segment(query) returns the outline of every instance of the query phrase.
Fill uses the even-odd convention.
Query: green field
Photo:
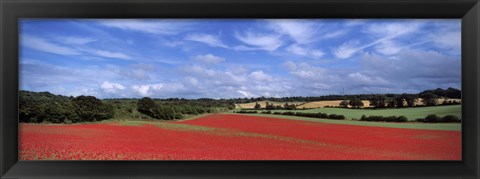
[[[337,120],[325,119],[313,118],[294,116],[281,115],[263,114],[241,114],[244,115],[257,116],[277,118],[296,120],[308,121],[313,122],[320,122],[336,124],[358,125],[365,126],[389,127],[394,128],[420,129],[435,130],[461,131],[461,123],[413,123],[409,122],[407,123],[385,122],[371,122],[363,121],[341,120]]]
[[[428,115],[432,114],[436,114],[438,116],[442,117],[446,115],[453,115],[457,116],[461,118],[461,105],[449,105],[447,106],[418,107],[391,109],[357,109],[335,108],[321,108],[305,110],[296,110],[296,112],[315,113],[320,112],[330,114],[339,114],[343,115],[348,119],[354,119],[352,118],[359,119],[363,115],[370,116],[374,115],[379,116],[400,116],[402,115],[406,117],[410,120],[414,120],[418,118],[424,118]],[[287,110],[271,110],[274,111],[289,111]]]

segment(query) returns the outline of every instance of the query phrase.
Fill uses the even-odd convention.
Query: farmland
[[[340,114],[344,115],[348,119],[359,119],[363,115],[369,116],[373,115],[384,116],[398,116],[402,115],[406,117],[410,120],[413,120],[419,118],[423,118],[428,115],[435,114],[439,116],[452,115],[456,116],[461,117],[461,105],[448,105],[446,106],[440,106],[418,107],[407,108],[379,109],[357,109],[335,108],[320,108],[304,110],[298,110],[299,112],[310,113],[316,113],[320,112],[330,114]],[[286,110],[274,110],[281,112],[288,111]]]
[[[431,129],[411,129],[396,127],[365,126],[315,121],[300,120],[232,114],[211,114],[188,120],[170,121],[109,121],[66,125],[62,124],[20,124],[20,134],[19,159],[24,160],[461,160],[461,132],[457,130]]]

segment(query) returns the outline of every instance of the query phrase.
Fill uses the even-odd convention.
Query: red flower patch
[[[167,122],[167,127],[156,125],[124,126],[112,124],[45,125],[20,124],[20,139],[19,156],[20,160],[461,160],[461,133],[457,131],[424,130],[358,126],[297,121],[293,120],[228,114],[215,114],[193,120],[178,122]],[[169,123],[175,127],[168,127]]]

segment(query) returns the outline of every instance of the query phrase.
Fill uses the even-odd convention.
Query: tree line
[[[145,98],[139,99],[126,98],[118,99],[99,99],[93,96],[76,96],[78,97],[57,95],[47,92],[34,92],[21,90],[19,93],[19,122],[26,122],[39,123],[43,122],[54,123],[67,123],[90,122],[99,121],[116,117],[121,118],[158,119],[169,120],[182,118],[186,115],[196,115],[205,113],[209,113],[227,111],[235,108],[235,104],[230,100],[217,100],[204,98],[198,99],[184,99],[180,98],[158,99]]]
[[[113,105],[104,102],[92,96],[88,96],[68,97],[59,95],[55,95],[48,92],[39,92],[19,91],[19,122],[34,122],[38,123],[42,122],[61,123],[91,122],[106,119],[112,118],[115,113]]]
[[[405,93],[401,94],[365,94],[343,95],[336,95],[314,96],[309,96],[305,97],[303,96],[283,97],[279,98],[271,97],[244,98],[240,98],[228,99],[238,103],[247,103],[261,101],[287,102],[299,102],[297,101],[305,102],[309,102],[327,100],[352,100],[356,99],[363,100],[373,100],[375,104],[377,104],[375,101],[381,102],[376,106],[382,106],[382,98],[384,98],[384,106],[387,106],[387,99],[391,101],[397,97],[397,102],[401,98],[407,101],[407,106],[413,106],[415,101],[414,100],[418,98],[436,99],[441,98],[452,98],[461,99],[461,90],[454,88],[450,87],[446,89],[440,88],[422,91],[422,92],[414,94]],[[381,99],[374,100],[379,97]]]
[[[180,100],[176,99],[170,100],[160,100],[156,101],[149,97],[145,97],[138,100],[137,109],[139,112],[156,119],[172,120],[177,119],[182,119],[186,115],[197,115],[207,113],[222,112],[234,109],[235,105],[231,103],[206,99],[192,100]]]

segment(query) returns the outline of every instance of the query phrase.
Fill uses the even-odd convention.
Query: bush
[[[316,117],[319,118],[326,118],[324,119],[328,118],[328,115],[326,113],[322,113],[320,112],[316,114]]]
[[[418,118],[413,121],[417,122],[424,122],[425,121],[424,118]]]
[[[362,121],[368,121],[385,122],[407,122],[408,120],[409,119],[404,116],[389,116],[385,117],[381,116],[369,116],[361,115],[363,116],[359,119]]]
[[[423,118],[415,119],[416,122],[435,123],[444,122],[461,122],[461,119],[459,117],[452,115],[447,115],[442,118],[441,118],[436,115],[432,114],[433,115],[428,115],[427,117]]]
[[[277,111],[272,113],[275,115],[281,115],[282,113]]]
[[[265,114],[271,114],[273,113],[269,110],[267,111],[263,111],[260,113]]]
[[[408,118],[404,116],[401,116],[397,117],[395,122],[408,122]]]
[[[443,122],[461,122],[460,118],[456,116],[452,115],[447,115],[442,118]]]
[[[328,119],[332,119],[341,120],[345,119],[345,116],[344,115],[330,114],[329,116],[328,114]]]
[[[430,115],[428,115],[424,120],[424,122],[428,123],[439,122],[441,121],[441,118],[434,114]]]
[[[237,113],[259,113],[255,110],[240,110],[242,111],[238,111]]]
[[[317,117],[315,113],[306,113],[298,112],[294,115],[299,116],[306,117],[310,117],[314,118]]]
[[[287,111],[285,112],[283,112],[282,115],[290,115],[294,116],[295,114],[295,112]]]

